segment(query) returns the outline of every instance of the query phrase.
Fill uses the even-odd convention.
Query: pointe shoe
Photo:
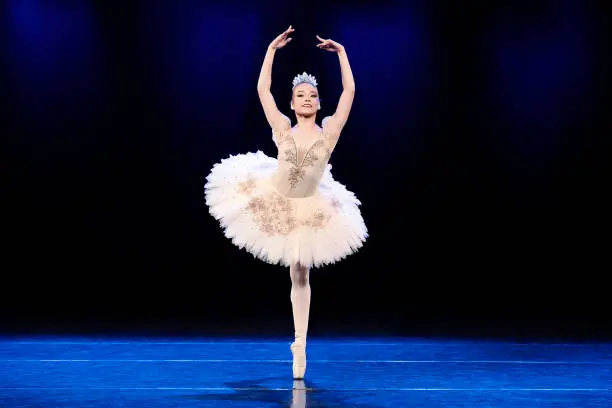
[[[293,355],[293,376],[295,380],[300,380],[304,378],[306,367],[306,358],[305,345],[295,343],[292,343],[290,348]]]

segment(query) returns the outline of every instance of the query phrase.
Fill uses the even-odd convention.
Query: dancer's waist
[[[270,180],[273,187],[279,194],[289,198],[299,199],[302,198],[311,198],[317,195],[319,182],[316,180],[305,178],[299,181],[287,180],[285,175],[277,173]]]

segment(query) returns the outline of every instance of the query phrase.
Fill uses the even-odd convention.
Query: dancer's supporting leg
[[[310,269],[297,263],[290,268],[290,273],[292,285],[290,298],[292,305],[295,335],[295,340],[290,347],[293,354],[293,373],[294,379],[303,379],[306,367],[306,341],[310,306],[311,290],[309,280]]]

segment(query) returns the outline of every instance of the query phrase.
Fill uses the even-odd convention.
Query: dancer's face
[[[311,85],[306,83],[302,83],[295,87],[293,91],[292,100],[293,109],[295,110],[296,114],[304,116],[311,116],[315,114],[320,107],[319,97],[317,88],[316,88]]]

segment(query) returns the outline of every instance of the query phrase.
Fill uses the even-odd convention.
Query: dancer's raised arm
[[[343,91],[340,97],[335,113],[328,119],[328,126],[333,126],[338,134],[338,136],[348,119],[354,99],[355,91],[355,82],[346,52],[344,46],[330,39],[323,39],[317,35],[317,39],[321,42],[316,46],[321,49],[337,53],[340,63]]]
[[[286,31],[281,34],[270,43],[267,50],[261,70],[257,86],[258,95],[268,122],[274,130],[283,128],[289,125],[286,117],[278,109],[270,89],[271,89],[272,78],[271,78],[273,62],[276,51],[284,46],[291,41],[290,35],[294,30],[291,25]]]

